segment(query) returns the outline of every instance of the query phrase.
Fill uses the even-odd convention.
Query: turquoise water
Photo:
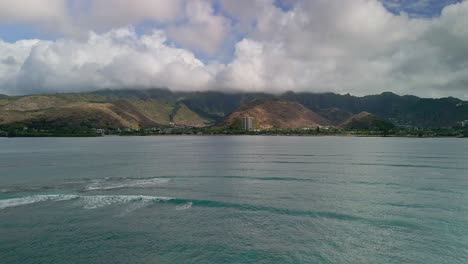
[[[181,137],[38,138],[0,139],[0,263],[425,263],[468,263],[468,139],[353,138],[349,137]]]

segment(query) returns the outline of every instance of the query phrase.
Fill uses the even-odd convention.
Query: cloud
[[[255,29],[256,22],[258,17],[263,13],[267,12],[271,12],[271,10],[276,8],[272,0],[239,0],[235,1],[227,0],[219,0],[218,2],[222,11],[226,16],[230,17],[234,20],[236,29],[238,31],[241,33],[248,33]]]
[[[360,95],[376,93],[390,90],[403,94],[415,94],[425,96],[439,96],[452,95],[466,98],[468,65],[466,64],[468,49],[465,45],[468,35],[468,2],[446,7],[440,17],[429,20],[414,19],[404,15],[396,15],[389,12],[380,2],[367,0],[341,1],[317,0],[300,2],[287,12],[274,8],[267,12],[260,12],[256,19],[256,28],[249,33],[249,37],[237,44],[234,61],[228,65],[223,73],[224,86],[233,87],[245,87],[259,91],[274,91],[295,90],[321,92],[330,91],[344,93],[349,92]]]
[[[352,93],[358,95],[373,94],[385,91],[426,96],[455,96],[467,98],[468,72],[468,5],[467,1],[445,7],[439,17],[420,19],[403,14],[392,13],[379,0],[309,0],[283,1],[287,8],[279,7],[274,0],[239,0],[147,1],[141,0],[134,6],[123,0],[111,1],[122,16],[104,10],[111,0],[95,0],[91,5],[81,4],[75,10],[74,16],[92,18],[89,26],[73,24],[84,29],[93,28],[92,32],[80,38],[65,36],[61,39],[53,41],[32,40],[13,43],[0,42],[0,93],[17,94],[50,91],[79,91],[103,88],[134,88],[167,87],[177,90],[202,90],[210,89],[279,92],[290,90],[298,91]],[[146,19],[157,21],[156,30],[139,36],[131,27],[121,27],[127,24],[134,24]],[[221,52],[232,48],[232,57],[227,60],[216,60]],[[208,56],[211,60],[196,58],[200,52]]]
[[[15,43],[7,43],[0,40],[0,93],[8,93],[15,94],[17,89],[16,84],[16,80],[19,72],[24,62],[28,57],[31,50],[40,40],[23,40]]]
[[[0,1],[0,23],[3,24],[5,23],[10,24],[14,23],[27,24],[33,24],[49,31],[58,32],[69,30],[69,23],[66,8],[66,4],[64,0],[16,0],[12,1]]]
[[[226,85],[242,87],[251,80],[257,80],[250,83],[253,89],[278,91],[285,90],[305,90],[365,93],[369,90],[380,88],[379,81],[391,70],[391,66],[387,60],[399,49],[400,45],[408,41],[424,29],[424,25],[407,17],[390,14],[378,1],[357,0],[350,2],[317,0],[315,1],[303,1],[290,10],[285,12],[277,8],[269,8],[257,17],[256,28],[250,33],[250,37],[245,39],[236,46],[236,55],[234,61],[227,68],[229,78]],[[243,81],[241,76],[250,76]]]
[[[230,25],[230,20],[222,16],[216,15],[212,3],[207,0],[118,0],[30,0],[20,0],[16,1],[5,1],[0,4],[0,23],[21,23],[32,24],[38,27],[63,34],[68,38],[86,38],[89,31],[104,33],[116,28],[126,27],[130,25],[135,26],[146,22],[155,23],[168,34],[172,41],[183,47],[209,55],[215,55],[223,46],[225,40],[229,39]]]
[[[230,28],[230,20],[222,16],[216,15],[212,3],[207,0],[136,0],[132,1],[124,0],[95,0],[88,3],[81,1],[76,1],[74,6],[76,21],[75,25],[78,32],[86,32],[90,30],[97,32],[105,32],[112,29],[132,25],[137,25],[145,22],[157,23],[161,29],[164,29],[169,38],[175,43],[184,48],[210,56],[214,56],[222,49],[225,42],[229,38]]]
[[[55,19],[63,17],[65,12],[65,6],[63,0],[17,0],[13,1],[0,1],[0,21],[5,22],[36,22],[44,20],[52,21]]]
[[[205,65],[190,52],[185,50],[171,47],[166,45],[166,36],[161,31],[155,31],[151,34],[139,36],[130,28],[122,28],[100,35],[91,33],[86,41],[68,40],[19,42],[12,44],[0,42],[0,54],[15,54],[13,60],[23,62],[15,66],[8,63],[0,64],[1,80],[8,80],[3,83],[1,91],[16,94],[23,94],[37,92],[68,92],[92,90],[102,88],[141,88],[164,87],[176,87],[181,90],[188,89],[192,90],[202,87],[211,87],[211,82],[213,78],[210,67]]]
[[[202,52],[209,55],[213,55],[220,50],[227,38],[230,31],[230,20],[222,16],[216,15],[210,2],[198,0],[196,1],[190,1],[186,4],[185,13],[186,22],[179,25],[171,26],[167,29],[168,34],[172,40],[189,49]]]
[[[116,28],[122,27],[133,24],[137,24],[143,21],[148,20],[160,23],[168,23],[177,21],[183,17],[186,0],[173,0],[169,1],[165,0],[94,0],[89,1],[77,0],[73,0],[72,5],[73,15],[76,19],[77,26],[85,31],[91,30],[96,31],[107,31]]]

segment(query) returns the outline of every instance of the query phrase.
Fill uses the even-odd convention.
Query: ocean
[[[223,136],[162,136],[156,137],[45,138],[0,138],[0,263],[324,263],[438,263],[468,263],[468,139],[434,139],[333,137]]]

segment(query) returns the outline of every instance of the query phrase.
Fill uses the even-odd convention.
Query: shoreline
[[[9,139],[18,138],[95,138],[118,137],[345,137],[368,138],[403,138],[426,139],[445,138],[468,139],[468,137],[458,136],[431,136],[391,135],[365,135],[343,134],[326,134],[318,135],[284,134],[162,134],[158,135],[154,134],[155,135],[91,135],[87,136],[73,135],[67,135],[59,136],[55,135],[45,136],[41,135],[35,136],[31,135],[17,136],[0,136],[0,138],[5,138]]]

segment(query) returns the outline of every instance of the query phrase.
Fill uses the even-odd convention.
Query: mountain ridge
[[[398,126],[417,127],[427,128],[456,126],[461,121],[468,120],[468,102],[452,97],[448,97],[435,99],[406,95],[401,96],[390,92],[359,97],[348,94],[343,95],[330,93],[287,92],[280,94],[229,92],[208,91],[186,92],[171,91],[167,89],[158,89],[138,90],[124,89],[122,90],[103,90],[81,93],[64,93],[17,96],[0,96],[0,125],[19,124],[31,125],[40,120],[44,121],[43,126],[47,127],[47,122],[56,119],[65,125],[68,119],[83,119],[83,126],[87,127],[100,126],[104,128],[128,127],[133,128],[140,128],[158,126],[168,126],[175,123],[181,126],[203,126],[223,123],[229,115],[255,102],[275,101],[276,100],[296,103],[316,114],[322,118],[329,121],[331,126],[338,126],[352,116],[365,111]],[[182,110],[177,118],[177,122],[173,122],[182,105]],[[301,107],[294,107],[300,112]],[[76,108],[70,107],[75,104]],[[270,107],[271,111],[276,110]]]
[[[311,128],[315,128],[323,126],[330,126],[331,122],[311,110],[296,102],[282,100],[276,99],[278,100],[264,100],[253,102],[238,108],[239,109],[226,117],[225,124],[227,127],[234,128],[240,128],[239,123],[240,119],[244,117],[253,117],[253,128],[258,129],[290,129]]]

